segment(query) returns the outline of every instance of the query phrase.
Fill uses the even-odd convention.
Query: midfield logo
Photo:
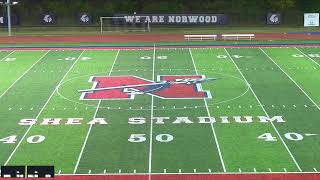
[[[146,94],[157,97],[163,99],[198,99],[211,98],[211,93],[208,91],[202,91],[201,83],[209,81],[216,80],[215,78],[206,78],[202,75],[159,75],[156,82],[139,77],[135,76],[92,76],[89,81],[94,83],[92,89],[80,90],[79,91],[81,94],[80,100],[113,100],[130,99],[134,99],[135,95],[140,94]]]

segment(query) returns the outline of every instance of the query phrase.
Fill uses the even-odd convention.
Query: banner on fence
[[[80,13],[77,18],[77,22],[81,25],[88,25],[92,24],[92,16],[90,14],[86,13]]]
[[[267,16],[267,24],[270,25],[277,25],[281,24],[282,19],[281,18],[281,14],[279,13],[268,13]]]
[[[56,16],[52,13],[44,13],[46,14],[42,14],[40,17],[40,23],[44,25],[51,25],[56,24],[57,20]]]
[[[12,15],[11,18],[11,25],[19,25],[19,17],[15,15]],[[8,20],[7,16],[0,16],[0,25],[3,26],[7,26],[8,22]]]
[[[227,16],[224,14],[138,14],[140,15],[134,14],[116,14],[113,16],[118,17],[124,17],[123,20],[126,23],[145,23],[149,22],[151,24],[205,24],[222,25],[227,24]]]
[[[304,27],[314,27],[319,26],[319,13],[305,13],[304,16]]]

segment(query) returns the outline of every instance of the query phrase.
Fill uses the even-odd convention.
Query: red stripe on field
[[[194,174],[196,175],[190,174],[178,174],[162,175],[164,174],[158,175],[152,175],[150,180],[257,180],[255,179],[264,180],[320,180],[320,173],[294,173],[288,174],[280,173],[278,174]],[[56,180],[112,180],[149,180],[149,175],[79,175],[75,176],[69,175],[64,176],[57,176],[53,179]],[[33,180],[46,179],[44,178],[27,178]],[[12,178],[12,180],[21,180],[21,178]],[[8,178],[0,178],[0,180],[8,180]],[[50,179],[45,180],[50,180]]]

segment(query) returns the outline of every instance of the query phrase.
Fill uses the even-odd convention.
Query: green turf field
[[[154,47],[147,50],[98,50],[4,51],[0,51],[0,165],[55,165],[56,174],[149,173],[231,173],[264,172],[318,172],[320,168],[320,56],[320,48],[236,48],[162,49]],[[163,99],[148,93],[136,93],[134,99],[126,100],[80,100],[81,94],[77,91],[93,87],[93,82],[89,82],[91,76],[111,77],[120,76],[127,77],[133,75],[156,83],[159,75],[172,76],[195,75],[203,75],[207,78],[218,78],[213,81],[183,85],[197,87],[210,92],[212,97],[193,99]],[[177,95],[185,95],[185,91],[177,89]],[[100,124],[93,124],[92,120],[98,117]],[[37,119],[36,123],[31,123],[31,119]]]

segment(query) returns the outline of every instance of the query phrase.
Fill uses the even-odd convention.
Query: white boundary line
[[[316,62],[316,61],[306,54],[296,47],[294,48],[299,51],[301,53],[306,57],[312,61],[313,62],[320,67],[320,64]],[[260,49],[261,49],[261,48],[260,47]]]
[[[73,68],[74,66],[78,61],[82,55],[85,51],[84,49],[82,52],[69,69],[63,77],[55,88],[50,96],[38,114],[35,119],[39,119],[38,118],[46,107],[49,102],[55,93],[59,86],[63,81],[69,73]],[[33,126],[34,125],[30,125],[29,127],[17,145],[7,160],[4,165],[7,165],[10,160],[13,156],[16,151],[19,147],[20,145],[23,141],[30,130]]]
[[[78,158],[76,165],[75,165],[73,173],[75,174],[77,170],[81,160],[82,156],[83,153],[85,148],[93,125],[91,123],[88,131],[84,142],[79,155]],[[116,61],[118,57],[120,51],[119,49],[115,57],[112,65],[110,70],[108,74],[108,76],[110,76],[114,67]],[[99,103],[98,104],[95,112],[93,118],[96,118],[96,116],[98,112],[100,105],[102,101],[103,100],[99,100]]]
[[[296,83],[291,76],[290,76],[276,63],[264,50],[260,48],[261,51],[275,64],[288,78],[299,88],[312,103],[316,106],[319,111],[320,109],[320,108],[310,96]]]
[[[150,135],[149,140],[150,138],[149,147],[149,168],[148,170],[149,174],[148,179],[151,180],[152,168],[152,158],[153,142],[153,122],[154,102],[154,96],[151,96],[151,104],[150,125]],[[153,55],[152,76],[152,81],[154,81],[155,77],[155,58],[156,50],[155,45],[154,43]]]
[[[269,115],[265,109],[257,96],[253,90],[251,86],[248,82],[247,80],[241,71],[238,67],[236,63],[234,61],[232,57],[226,49],[225,47],[224,49],[226,53],[227,53],[229,57],[232,61],[235,66],[239,72],[250,88],[251,91],[258,102],[266,115],[267,115],[268,118],[269,116]],[[302,170],[294,157],[287,145],[281,136],[279,132],[275,126],[271,120],[271,122],[269,122],[273,125],[272,126],[276,132],[280,139],[290,156],[300,172],[302,172]]]
[[[320,174],[320,172],[316,172],[312,171],[308,172],[285,172],[281,171],[277,172],[278,171],[269,172],[271,171],[268,171],[264,172],[223,172],[216,172],[212,173],[208,172],[190,173],[182,173],[184,172],[178,173],[163,172],[161,173],[152,173],[152,175],[234,175],[253,174],[251,175],[258,174],[318,174],[316,175]],[[100,176],[117,175],[121,176],[126,175],[149,175],[149,173],[120,173],[122,174],[116,173],[105,173],[107,174],[102,173],[98,173],[96,174],[55,174],[58,176]]]
[[[0,62],[7,58],[16,51],[14,49],[13,51],[9,53],[4,57],[0,60]]]
[[[50,52],[50,50],[48,51],[43,55],[30,67],[17,79],[0,95],[0,98],[2,98],[15,84],[26,74],[40,61]]]
[[[224,173],[225,171],[226,173],[226,169],[223,158],[220,148],[216,133],[212,123],[210,123],[213,134],[216,144],[220,159]],[[189,51],[192,61],[196,74],[199,75],[198,72],[197,68],[196,67],[194,59],[190,48],[189,47]],[[205,104],[206,110],[209,117],[211,117],[210,110],[209,112],[208,106],[206,100],[207,99],[203,99]]]

